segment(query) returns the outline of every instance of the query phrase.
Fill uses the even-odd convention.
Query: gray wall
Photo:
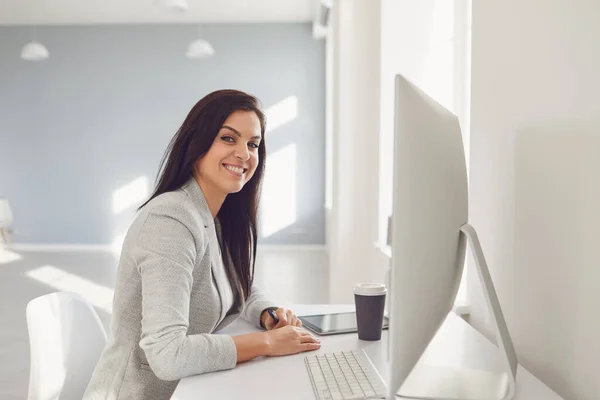
[[[99,26],[93,27],[38,27],[38,38],[50,51],[50,59],[41,63],[25,62],[19,58],[20,49],[29,39],[29,27],[0,27],[0,197],[10,198],[15,216],[14,241],[22,243],[109,244],[127,228],[132,218],[134,207],[118,214],[112,212],[112,195],[115,190],[141,176],[146,176],[153,187],[160,159],[169,141],[194,103],[211,91],[223,88],[234,88],[247,91],[259,97],[266,108],[290,96],[297,96],[298,114],[294,120],[269,133],[267,140],[268,153],[272,154],[291,143],[296,144],[296,222],[259,242],[265,244],[324,244],[325,75],[324,42],[311,39],[311,24],[219,24],[202,26],[202,35],[214,45],[217,54],[209,59],[192,61],[183,57],[187,44],[196,37],[196,25]]]

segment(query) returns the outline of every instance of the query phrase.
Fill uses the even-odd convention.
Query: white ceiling
[[[0,25],[94,24],[149,23],[231,22],[280,22],[313,21],[319,0],[188,0],[189,9],[184,13],[171,11],[164,7],[165,0],[0,0]]]

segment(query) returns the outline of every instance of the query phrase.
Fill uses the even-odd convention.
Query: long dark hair
[[[219,90],[209,94],[196,103],[171,141],[161,161],[155,190],[151,196],[139,209],[160,194],[178,189],[184,185],[192,175],[196,161],[207,153],[226,119],[236,110],[255,112],[260,121],[262,139],[258,147],[259,161],[253,176],[238,193],[228,194],[217,215],[221,228],[224,255],[229,254],[246,299],[250,294],[253,280],[256,252],[257,230],[257,217],[261,183],[263,177],[266,153],[264,135],[266,122],[259,100],[253,96],[237,90]]]

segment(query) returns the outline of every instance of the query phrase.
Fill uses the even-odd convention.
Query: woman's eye
[[[222,136],[221,138],[224,142],[233,143],[235,141],[232,137],[228,136]]]
[[[258,149],[259,148],[259,144],[257,143],[252,142],[248,144],[250,145],[249,146],[255,149]]]

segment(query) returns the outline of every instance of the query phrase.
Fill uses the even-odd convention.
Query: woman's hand
[[[278,308],[275,313],[280,322],[276,322],[269,314],[267,310],[263,311],[261,318],[262,325],[268,330],[277,329],[286,326],[290,325],[300,327],[302,326],[302,323],[292,311],[285,308]]]
[[[321,344],[319,339],[315,337],[305,330],[296,326],[288,325],[279,329],[275,329],[264,333],[267,337],[268,349],[267,356],[281,356],[295,354],[302,352],[316,350],[320,348]]]

